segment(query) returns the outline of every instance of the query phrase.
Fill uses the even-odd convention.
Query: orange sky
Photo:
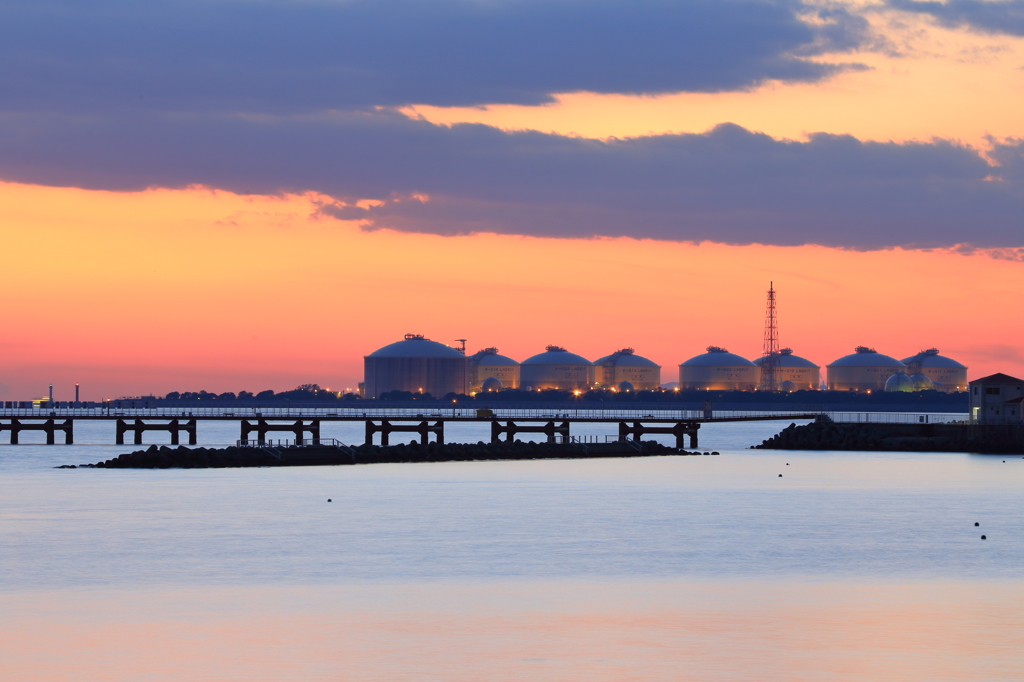
[[[863,343],[900,358],[932,345],[970,366],[972,377],[996,371],[1024,374],[1024,357],[1013,350],[1024,329],[1016,310],[1024,263],[977,254],[892,250],[861,252],[814,247],[729,246],[616,239],[567,240],[488,235],[453,237],[359,230],[358,226],[316,216],[316,196],[248,197],[199,189],[119,193],[0,184],[7,261],[0,273],[0,307],[4,315],[0,379],[6,396],[42,396],[53,381],[58,399],[71,398],[75,381],[83,383],[83,400],[181,390],[285,390],[308,381],[335,388],[353,387],[361,378],[361,356],[412,331],[445,342],[468,337],[470,350],[492,345],[520,360],[555,342],[592,359],[627,345],[663,365],[663,381],[675,380],[675,365],[714,343],[752,358],[760,354],[765,291],[770,280],[779,292],[781,342],[823,366]]]
[[[622,239],[564,240],[482,234],[456,237],[361,231],[356,224],[315,217],[317,196],[241,196],[199,188],[120,193],[0,183],[0,215],[5,261],[0,273],[0,398],[39,396],[52,381],[61,400],[81,381],[85,399],[185,390],[284,390],[306,382],[352,389],[361,378],[361,356],[412,331],[445,342],[468,337],[470,350],[493,345],[520,360],[555,342],[592,359],[628,345],[663,365],[663,381],[675,380],[675,365],[713,343],[750,357],[759,356],[766,284],[773,280],[778,290],[782,343],[823,366],[862,343],[899,358],[932,346],[970,366],[970,377],[997,371],[1024,374],[1018,301],[1024,263],[979,254],[895,250],[859,252],[816,247],[729,246]],[[865,15],[887,44],[861,53],[822,55],[822,62],[867,64],[870,68],[809,85],[771,83],[745,92],[638,97],[568,92],[546,107],[504,106],[460,109],[414,106],[407,111],[437,122],[475,121],[512,129],[532,129],[595,137],[706,130],[727,120],[784,139],[822,130],[876,140],[956,139],[983,148],[989,137],[1024,137],[1024,39],[941,27],[928,18],[881,10]]]

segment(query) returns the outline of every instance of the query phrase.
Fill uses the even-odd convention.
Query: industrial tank
[[[537,390],[547,389],[588,390],[595,382],[595,366],[589,361],[560,347],[551,345],[546,347],[546,351],[524,360],[520,366],[520,386]]]
[[[632,388],[621,390],[655,390],[659,388],[661,383],[660,366],[652,361],[636,354],[632,348],[623,348],[612,354],[594,361],[596,372],[595,382],[606,388],[621,388],[621,384],[628,383]]]
[[[706,353],[692,358],[679,365],[680,389],[722,390],[755,390],[760,380],[760,368],[752,362],[717,346],[709,346]]]
[[[793,383],[795,388],[788,388],[787,392],[798,390],[815,390],[819,388],[820,380],[820,367],[809,360],[793,354],[793,349],[785,348],[780,351],[778,360],[776,382],[780,390],[784,390],[781,385],[787,381]],[[763,366],[765,358],[763,356],[753,361],[759,368]]]
[[[890,376],[885,382],[884,389],[887,392],[912,392],[916,390],[915,383],[911,377],[903,373],[898,373]]]
[[[908,368],[908,373],[924,375],[933,383],[928,388],[946,392],[967,391],[967,367],[958,362],[947,357],[941,356],[937,348],[932,348],[920,352],[913,356],[901,360]]]
[[[468,360],[462,352],[443,344],[428,340],[421,335],[406,334],[404,340],[385,346],[364,357],[364,373],[365,395],[370,398],[377,398],[383,393],[396,390],[429,393],[438,398],[449,393],[467,393]]]
[[[885,390],[886,381],[894,374],[906,374],[906,366],[900,361],[864,346],[857,346],[854,353],[840,358],[827,366],[827,390],[850,391],[858,391]]]
[[[487,387],[483,386],[490,379],[495,379],[501,384],[496,388],[507,388],[514,389],[519,387],[520,369],[519,363],[511,358],[499,354],[497,348],[491,347],[479,351],[468,357],[469,365],[469,371],[468,380],[470,391],[477,392],[484,390],[496,390],[493,381]]]

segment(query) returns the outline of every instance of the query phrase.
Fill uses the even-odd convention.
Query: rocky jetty
[[[826,419],[801,426],[791,424],[778,434],[751,448],[758,449],[873,451],[957,452],[988,454],[1024,454],[1024,426],[995,426],[964,424],[872,424],[834,423]]]
[[[416,443],[383,447],[374,445],[347,446],[257,447],[231,447],[221,448],[152,446],[108,460],[79,466],[97,468],[206,468],[341,465],[381,463],[464,461],[653,456],[675,454],[702,454],[698,452],[688,453],[650,441],[631,443],[577,444],[534,443],[517,441],[513,443],[439,444],[433,443],[423,446]],[[59,468],[77,468],[72,464]]]

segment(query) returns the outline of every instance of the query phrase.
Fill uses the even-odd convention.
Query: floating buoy
[[[333,501],[332,500],[331,498],[327,498],[329,499],[327,500],[329,503]]]
[[[978,527],[980,524],[977,522],[975,522],[974,525],[976,527]]]
[[[981,539],[983,540],[987,539],[986,536],[987,535],[981,535]]]
[[[782,474],[779,474],[778,477],[783,477]]]
[[[786,466],[789,466],[791,464],[787,463],[786,462]]]

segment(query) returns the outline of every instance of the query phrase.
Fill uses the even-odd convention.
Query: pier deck
[[[19,444],[18,433],[28,430],[45,431],[48,445],[54,443],[57,431],[64,433],[66,443],[73,443],[74,421],[111,421],[115,423],[116,444],[124,444],[124,435],[132,432],[135,445],[141,443],[145,431],[165,431],[171,434],[172,444],[177,444],[180,432],[188,435],[190,444],[196,444],[198,422],[233,421],[240,423],[240,440],[248,440],[254,432],[260,441],[275,431],[292,434],[296,440],[319,439],[322,422],[365,422],[366,443],[371,443],[376,433],[385,445],[391,433],[417,433],[424,444],[432,435],[437,442],[444,442],[444,424],[451,422],[470,422],[490,425],[491,441],[513,440],[518,433],[543,433],[549,442],[567,439],[572,423],[617,423],[619,438],[639,440],[653,434],[675,435],[678,448],[684,447],[684,437],[690,438],[689,448],[697,447],[697,434],[701,424],[738,422],[815,420],[824,415],[841,422],[901,423],[946,422],[966,415],[921,415],[906,413],[841,413],[784,411],[778,412],[650,409],[553,409],[506,408],[486,409],[457,407],[442,410],[433,405],[431,409],[401,408],[176,408],[145,408],[75,407],[51,409],[25,408],[0,408],[0,432],[9,431],[11,444]]]

